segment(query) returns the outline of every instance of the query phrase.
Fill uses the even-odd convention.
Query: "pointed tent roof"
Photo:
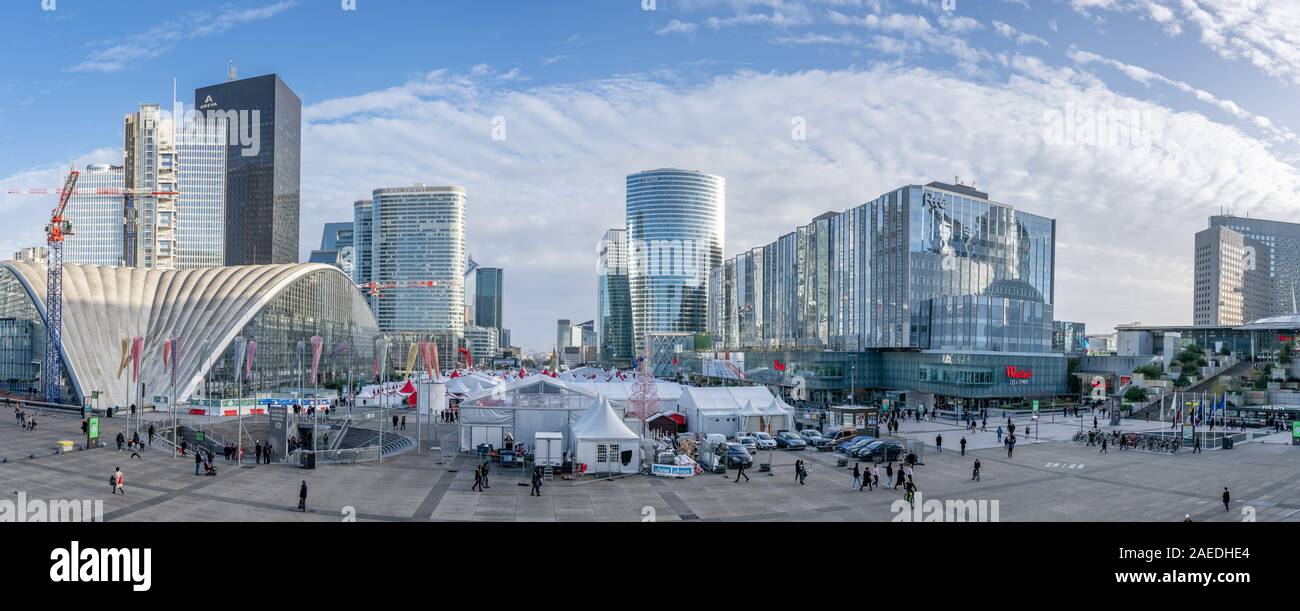
[[[577,440],[609,440],[613,441],[632,440],[639,440],[640,436],[627,427],[623,421],[614,411],[608,399],[602,396],[572,427],[573,438]]]
[[[737,416],[764,416],[765,412],[761,409],[754,406],[752,400],[748,400],[737,412]]]
[[[447,385],[447,392],[451,394],[457,394],[464,395],[469,393],[470,391],[460,377],[454,377]]]

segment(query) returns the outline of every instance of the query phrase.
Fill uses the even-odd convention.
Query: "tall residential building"
[[[633,355],[633,333],[632,314],[628,280],[628,259],[625,229],[610,229],[605,234],[598,247],[597,316],[596,320],[597,342],[600,362],[607,366],[628,365]]]
[[[372,281],[373,277],[372,252],[373,248],[373,200],[359,200],[354,203],[353,236],[353,244],[355,251],[355,261],[352,273],[353,281],[359,284]]]
[[[224,262],[226,164],[225,133],[219,127],[200,122],[177,124],[175,118],[164,114],[157,104],[142,104],[137,112],[124,118],[124,184],[126,188],[151,191],[152,195],[137,194],[125,203],[128,207],[120,221],[126,234],[135,236],[132,241],[123,236],[122,265],[150,269],[187,269],[222,266]]]
[[[351,276],[355,265],[354,222],[337,222],[335,223],[325,223],[320,248],[312,251],[309,258],[310,263],[322,263],[335,266]]]
[[[48,248],[41,246],[34,246],[32,247],[25,247],[15,252],[13,256],[14,260],[20,262],[34,262],[43,263],[48,260]]]
[[[486,362],[499,356],[501,346],[499,332],[494,328],[471,325],[465,325],[464,330],[465,344],[470,351],[475,361]]]
[[[117,193],[124,187],[124,167],[101,164],[94,164],[86,167],[80,174],[74,193],[69,199],[64,215],[72,224],[73,234],[65,239],[65,262],[71,264],[106,266],[118,266],[122,263],[123,249],[123,199],[121,195],[101,195],[97,193]],[[60,184],[66,183],[66,173],[61,179]]]
[[[1295,313],[1294,305],[1300,282],[1300,224],[1224,215],[1209,217],[1209,228],[1196,234],[1194,261],[1195,265],[1193,322],[1197,324],[1222,325],[1242,324],[1263,318]]]
[[[228,127],[226,182],[227,212],[225,216],[225,260],[227,265],[294,263],[298,262],[300,189],[301,100],[275,73],[203,87],[195,91],[195,109],[209,117],[215,112],[221,113]]]
[[[626,181],[626,225],[629,256],[629,289],[633,319],[633,345],[639,345],[647,333],[704,333],[708,328],[709,275],[722,265],[725,228],[725,183],[724,178],[700,172],[675,169],[659,169],[628,175]]]
[[[474,296],[474,302],[475,324],[481,327],[497,329],[499,334],[502,327],[503,305],[503,272],[501,268],[480,267],[475,271]]]
[[[383,289],[373,306],[380,329],[387,333],[437,334],[441,354],[454,354],[454,342],[464,337],[464,316],[463,271],[466,259],[465,242],[466,190],[456,186],[428,186],[417,184],[410,187],[376,189],[373,193],[373,222],[371,251],[374,281],[381,283],[435,281],[437,286]]]
[[[1053,332],[1055,221],[989,200],[988,195],[966,186],[933,182],[925,186],[907,185],[845,212],[824,214],[771,244],[743,253],[715,269],[711,277],[710,326],[718,349],[818,350],[857,351],[874,348],[1023,353],[1051,353]]]

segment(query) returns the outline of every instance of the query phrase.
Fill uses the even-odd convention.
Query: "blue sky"
[[[56,0],[55,11],[42,11],[41,0],[8,0],[0,8],[7,32],[0,45],[0,187],[55,187],[59,164],[120,159],[121,117],[143,102],[166,103],[177,78],[181,100],[191,101],[193,88],[223,80],[228,59],[246,76],[278,72],[304,101],[302,251],[318,242],[323,221],[348,219],[351,203],[379,187],[417,182],[462,184],[470,190],[470,250],[479,262],[507,268],[506,323],[527,348],[548,349],[554,319],[594,317],[594,249],[603,229],[622,223],[622,176],[650,167],[685,166],[722,174],[728,178],[727,254],[765,243],[821,212],[850,207],[900,185],[962,175],[1006,203],[1058,219],[1057,315],[1103,332],[1119,322],[1180,323],[1191,319],[1191,235],[1222,207],[1283,220],[1297,220],[1296,129],[1300,129],[1300,3],[1215,0],[677,0],[649,0],[475,1],[356,0],[356,11],[343,11],[339,0],[133,1]],[[1137,111],[1150,138],[1139,147],[1052,143],[1043,130],[1051,116],[1068,109]],[[49,198],[0,194],[0,209],[17,223],[0,241],[3,252],[38,242]],[[503,143],[490,139],[490,120],[505,117],[510,135]],[[795,116],[807,121],[807,140],[791,142],[790,125]]]

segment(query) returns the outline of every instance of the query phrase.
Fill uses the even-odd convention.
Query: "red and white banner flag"
[[[131,356],[133,370],[132,375],[133,382],[138,382],[139,378],[140,361],[142,356],[144,339],[138,336],[132,339]]]
[[[258,342],[250,340],[247,342],[246,363],[246,378],[251,382],[253,379],[253,367],[257,343]]]
[[[169,340],[169,345],[172,353],[171,356],[170,380],[173,386],[177,383],[178,367],[183,354],[183,341],[181,337],[174,337]]]
[[[162,356],[164,371],[168,371],[170,367],[170,361],[172,349],[172,339],[170,337],[164,341]]]
[[[323,348],[323,337],[319,336],[312,336],[310,340],[312,353],[311,370],[311,378],[313,385],[316,384],[318,370]]]

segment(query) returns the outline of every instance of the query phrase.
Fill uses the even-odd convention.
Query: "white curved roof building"
[[[130,367],[119,376],[123,339],[143,337],[139,380],[144,384],[143,404],[153,404],[152,397],[171,395],[170,378],[161,357],[168,337],[180,337],[183,347],[176,371],[175,397],[182,403],[193,397],[222,398],[240,396],[234,341],[239,336],[256,342],[252,380],[244,378],[244,394],[297,386],[303,369],[311,368],[311,336],[320,335],[324,341],[319,368],[321,385],[344,380],[350,370],[356,379],[369,378],[378,328],[370,311],[349,277],[335,267],[319,264],[285,264],[158,271],[136,268],[66,265],[64,274],[63,355],[67,389],[80,400],[99,390],[99,406],[125,406],[137,401],[130,379]],[[0,321],[31,321],[30,358],[39,363],[44,352],[46,266],[42,263],[0,261]],[[26,358],[21,350],[0,349],[0,371],[11,371]],[[26,387],[23,380],[11,377],[0,382],[12,388]],[[300,360],[298,342],[303,342],[305,354]]]

